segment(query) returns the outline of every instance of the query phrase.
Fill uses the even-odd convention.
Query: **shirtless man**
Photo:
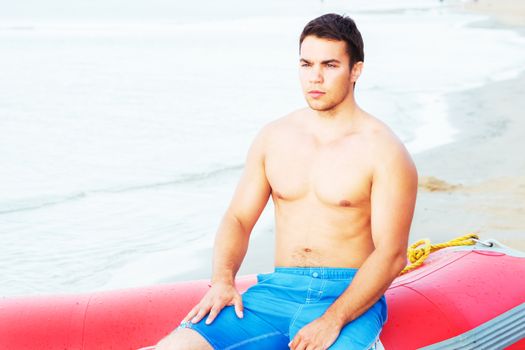
[[[363,41],[352,19],[329,13],[313,20],[305,27],[300,39],[300,81],[308,106],[272,122],[262,128],[249,149],[243,174],[218,230],[215,243],[211,288],[198,304],[189,312],[179,327],[156,346],[159,350],[256,349],[266,350],[373,349],[387,317],[384,293],[406,264],[406,251],[417,191],[417,174],[411,158],[402,144],[386,125],[360,108],[354,100],[354,86],[363,69]],[[275,272],[257,275],[257,283],[241,296],[235,287],[234,279],[248,248],[249,235],[271,195],[275,208],[276,235],[275,248]]]

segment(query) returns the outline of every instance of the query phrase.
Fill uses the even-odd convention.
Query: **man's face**
[[[303,41],[300,50],[300,78],[302,89],[308,104],[313,110],[324,111],[330,110],[340,104],[348,95],[353,88],[353,84],[359,75],[355,75],[357,69],[353,69],[354,74],[350,71],[349,62],[350,59],[346,51],[346,42],[319,38],[315,36],[307,36]],[[355,64],[353,68],[358,68]]]

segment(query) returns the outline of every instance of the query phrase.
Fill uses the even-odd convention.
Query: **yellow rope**
[[[479,239],[478,235],[471,233],[451,240],[447,242],[436,244],[431,244],[429,239],[422,239],[416,242],[409,247],[407,251],[407,257],[411,264],[406,266],[401,272],[400,275],[417,268],[422,265],[430,253],[446,247],[474,245],[476,242],[472,239]]]

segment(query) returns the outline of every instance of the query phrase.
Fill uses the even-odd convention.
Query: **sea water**
[[[513,77],[525,66],[525,41],[512,31],[472,26],[485,17],[454,11],[447,1],[358,1],[270,0],[255,3],[237,0],[176,2],[170,1],[109,0],[83,1],[50,0],[43,2],[23,0],[14,2],[2,2],[0,14],[0,256],[0,295],[76,292],[152,284],[177,280],[177,276],[210,262],[209,252],[219,223],[235,189],[249,145],[259,129],[267,123],[305,105],[298,81],[298,36],[309,19],[328,12],[346,13],[355,19],[365,41],[365,68],[356,88],[356,98],[361,107],[385,121],[398,134],[413,154],[453,141],[459,135],[449,118],[445,94]],[[271,234],[273,228],[271,200],[252,234]]]

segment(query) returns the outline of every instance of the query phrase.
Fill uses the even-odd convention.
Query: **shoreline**
[[[521,92],[525,90],[525,70],[516,77],[508,80],[491,82],[483,86],[447,95],[450,123],[459,131],[454,142],[414,155],[420,178],[417,203],[409,242],[429,236],[434,244],[471,232],[479,233],[481,239],[493,238],[512,248],[525,251],[525,209],[522,204],[525,200],[525,160],[517,150],[525,148],[525,140],[521,134],[525,129],[525,120],[519,112],[525,110],[525,102]],[[517,21],[516,16],[525,21],[525,4],[510,7],[509,1],[498,2],[487,0],[465,3],[459,11],[487,14],[489,18],[470,24],[475,27],[506,29],[517,32],[520,36],[525,37],[525,22]],[[512,18],[502,16],[510,13]]]
[[[479,232],[481,239],[493,238],[512,248],[525,251],[525,237],[521,237],[525,231],[525,208],[520,204],[525,203],[525,161],[517,150],[525,148],[525,141],[520,132],[525,129],[525,121],[518,112],[525,109],[525,101],[520,97],[525,88],[525,72],[515,79],[493,83],[461,93],[449,94],[448,99],[451,109],[451,121],[458,129],[460,133],[456,141],[413,156],[420,175],[418,198],[410,238],[411,242],[424,237],[429,237],[434,242],[439,242],[472,232]]]

